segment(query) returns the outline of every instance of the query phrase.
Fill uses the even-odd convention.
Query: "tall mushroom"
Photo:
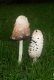
[[[13,31],[11,37],[11,39],[15,40],[19,40],[19,54],[18,61],[20,64],[22,60],[23,48],[23,39],[27,39],[30,35],[30,31],[29,24],[27,17],[26,17],[22,15],[21,15],[17,17],[15,22]]]

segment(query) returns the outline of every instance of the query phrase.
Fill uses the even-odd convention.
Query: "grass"
[[[54,4],[19,4],[17,5],[0,5],[0,80],[54,80]],[[28,55],[28,50],[27,52],[29,41],[29,40],[24,41],[24,50],[22,63],[20,66],[17,62],[18,54],[18,48],[17,41],[13,42],[15,41],[12,41],[9,39],[12,31],[13,29],[13,25],[17,16],[19,16],[20,15],[24,15],[28,17],[30,23],[31,33],[32,33],[34,29],[39,29],[43,32],[44,38],[44,45],[41,57],[38,59],[37,63],[35,63],[32,67],[32,61]]]

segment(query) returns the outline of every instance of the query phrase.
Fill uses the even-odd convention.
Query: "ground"
[[[54,4],[48,4],[44,3],[46,4],[21,4],[15,5],[17,4],[13,5],[0,5],[0,80],[54,80]],[[29,40],[24,41],[24,46],[23,59],[21,65],[19,65],[17,61],[18,55],[18,41],[14,41],[10,40],[10,36],[13,29],[15,20],[19,15],[23,15],[27,16],[30,23],[31,33],[32,33],[34,29],[39,29],[43,32],[44,38],[44,45],[43,49],[42,54],[36,63],[32,65],[32,60],[28,55],[28,50],[27,50],[28,48]]]

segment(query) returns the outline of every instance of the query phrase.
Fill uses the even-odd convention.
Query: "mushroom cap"
[[[37,30],[39,29],[35,30],[34,30],[32,34],[32,38],[35,42],[37,39],[38,38],[42,39],[43,38],[43,34],[42,34],[41,30]]]
[[[39,30],[34,30],[33,34],[32,32],[32,37],[30,45],[29,43],[28,53],[29,51],[29,56],[34,59],[40,57],[40,56],[42,52],[43,44],[43,39],[44,41],[43,36],[43,35],[41,31]]]
[[[29,23],[27,17],[26,17],[22,15],[17,17],[15,22],[13,31],[11,37],[13,40],[21,39],[26,37],[30,36],[30,32]]]

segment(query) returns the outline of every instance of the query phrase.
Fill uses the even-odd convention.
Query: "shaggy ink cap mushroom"
[[[15,22],[13,31],[11,37],[12,40],[17,40],[18,41],[19,39],[19,50],[18,63],[21,63],[22,61],[23,48],[23,40],[29,38],[30,34],[30,31],[29,24],[28,20],[26,16],[21,15],[17,17]]]

